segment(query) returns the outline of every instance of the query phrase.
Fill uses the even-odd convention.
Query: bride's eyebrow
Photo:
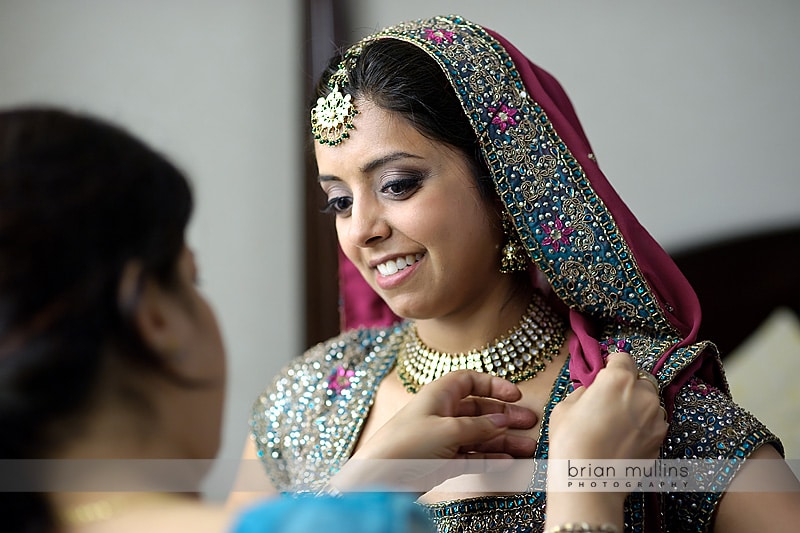
[[[423,159],[423,157],[406,152],[395,152],[379,158],[374,159],[363,166],[359,169],[362,174],[366,174],[382,166],[395,161],[403,159]],[[318,176],[318,182],[341,181],[341,179],[333,175],[322,174]]]
[[[395,152],[382,157],[381,157],[369,162],[360,169],[361,173],[364,174],[368,173],[379,167],[397,160],[409,158],[416,159],[423,159],[420,156],[405,152]]]

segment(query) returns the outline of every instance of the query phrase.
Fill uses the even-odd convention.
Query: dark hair
[[[394,39],[382,39],[367,44],[348,71],[348,82],[343,91],[352,95],[354,99],[367,99],[383,109],[400,114],[423,135],[433,140],[447,144],[459,150],[466,156],[474,170],[480,191],[485,198],[495,198],[494,186],[475,133],[453,88],[438,64],[417,46]],[[331,92],[327,85],[332,74],[336,72],[341,61],[341,55],[333,58],[317,84],[315,99]]]
[[[124,131],[98,119],[54,109],[30,108],[0,112],[0,429],[0,459],[43,458],[69,436],[57,425],[86,407],[95,388],[103,358],[112,354],[134,365],[165,371],[160,358],[147,347],[132,324],[129,306],[121,306],[117,296],[124,265],[133,260],[141,263],[142,279],[152,279],[165,286],[176,287],[176,265],[184,245],[184,234],[193,206],[188,181],[169,161]],[[45,501],[33,498],[21,505],[17,494],[12,515],[18,515],[29,531],[49,529],[53,522],[44,517],[38,530],[30,520],[33,507],[46,512]]]

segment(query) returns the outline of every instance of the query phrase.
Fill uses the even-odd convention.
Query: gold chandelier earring
[[[501,261],[500,272],[506,274],[523,271],[527,270],[530,260],[523,245],[520,240],[511,220],[510,216],[503,208],[502,213],[502,222],[504,238],[504,243],[501,250]]]

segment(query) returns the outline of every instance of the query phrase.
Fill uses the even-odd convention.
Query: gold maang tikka
[[[348,50],[338,67],[337,71],[330,77],[327,84],[330,91],[326,97],[320,97],[311,111],[311,127],[314,138],[321,144],[334,146],[339,144],[349,137],[349,130],[354,129],[353,120],[358,112],[354,105],[351,94],[343,94],[342,89],[348,85],[348,68],[354,63],[355,59],[360,53],[362,47],[358,46]]]

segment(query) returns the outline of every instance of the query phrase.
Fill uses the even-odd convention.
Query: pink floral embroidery
[[[355,372],[352,370],[346,370],[344,367],[340,366],[328,377],[327,384],[328,390],[338,395],[344,390],[350,388],[352,383],[351,378],[355,376]]]
[[[518,112],[517,108],[512,108],[502,103],[499,108],[493,107],[488,108],[490,112],[494,115],[492,119],[492,124],[498,125],[500,132],[505,133],[509,126],[514,126],[518,124],[514,117]]]
[[[429,29],[424,29],[426,39],[436,42],[438,44],[440,44],[444,41],[451,43],[453,42],[453,32],[441,29]]]
[[[610,353],[623,352],[630,353],[631,349],[631,344],[627,338],[623,338],[617,339],[609,337],[607,340],[600,342],[601,353],[605,359]]]
[[[557,252],[560,250],[561,245],[569,246],[569,235],[573,234],[576,229],[564,225],[560,219],[556,219],[554,223],[550,224],[541,224],[540,226],[547,235],[548,236],[543,239],[542,244],[552,246],[553,250]]]

